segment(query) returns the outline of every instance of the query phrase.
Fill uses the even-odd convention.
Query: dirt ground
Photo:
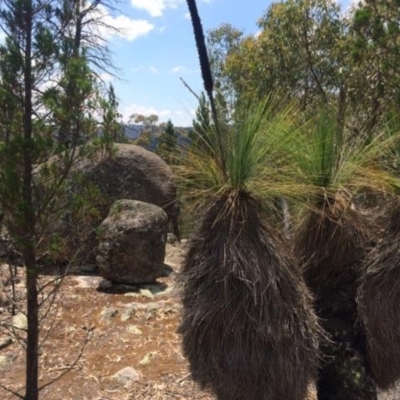
[[[158,284],[133,288],[107,286],[97,274],[82,271],[66,277],[44,323],[44,331],[50,330],[50,334],[41,349],[40,366],[41,399],[48,400],[192,400],[211,400],[215,398],[208,393],[202,391],[191,381],[186,360],[181,355],[180,338],[176,332],[179,319],[180,307],[178,295],[174,282],[175,273],[179,268],[185,250],[184,246],[168,244],[166,264],[173,269],[168,277],[160,279]],[[16,399],[16,395],[6,391],[4,387],[18,393],[24,393],[24,353],[14,333],[2,326],[0,330],[0,343],[11,336],[14,342],[0,350],[0,393],[0,399]],[[22,301],[24,297],[23,269],[19,269],[21,281],[17,286],[17,297]],[[12,323],[7,307],[1,307],[0,318],[1,323]],[[131,378],[118,378],[114,375],[128,367]],[[386,394],[380,400],[399,400],[400,395]],[[42,283],[50,282],[54,276],[48,274],[42,278]],[[316,399],[311,392],[309,400]]]

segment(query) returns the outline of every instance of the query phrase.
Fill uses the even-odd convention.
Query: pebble
[[[28,326],[27,318],[25,314],[21,313],[19,313],[13,317],[12,320],[12,326],[17,329],[26,330],[27,330]]]
[[[128,308],[124,310],[121,314],[121,321],[124,322],[131,318],[135,313],[136,311],[134,307],[128,307]]]
[[[135,335],[142,335],[142,331],[135,325],[128,325],[126,328],[127,332],[131,333]]]
[[[107,322],[110,322],[112,318],[116,316],[118,314],[118,310],[114,308],[104,307],[100,314],[103,320]]]
[[[16,355],[12,353],[7,353],[9,354],[1,354],[0,357],[0,369],[3,368],[5,368],[12,362],[16,359]]]
[[[114,379],[125,386],[125,388],[129,388],[133,383],[138,381],[140,380],[140,376],[139,374],[134,368],[130,367],[126,367],[117,372],[116,374],[111,377]]]
[[[150,363],[154,357],[155,357],[157,353],[153,352],[149,352],[151,353],[146,354],[144,358],[139,362],[139,365],[144,366],[150,364]]]
[[[153,293],[150,290],[146,289],[141,289],[139,293],[144,297],[151,299],[155,298],[154,297]]]

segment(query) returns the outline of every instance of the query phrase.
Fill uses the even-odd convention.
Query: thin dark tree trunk
[[[16,313],[16,282],[15,282],[17,275],[17,271],[16,266],[11,265],[11,262],[9,265],[10,282],[12,291],[11,315],[15,315]]]
[[[27,342],[26,363],[26,391],[25,400],[38,400],[38,360],[39,356],[38,351],[39,332],[38,311],[37,271],[35,263],[34,251],[26,249],[25,261],[27,270],[27,304],[28,326]]]
[[[23,254],[26,270],[27,302],[27,319],[28,325],[27,340],[26,363],[26,389],[25,400],[38,400],[38,346],[39,332],[38,309],[38,299],[37,280],[38,274],[36,262],[34,242],[35,218],[32,196],[32,174],[33,170],[32,151],[32,84],[32,27],[33,11],[32,0],[25,0],[24,14],[25,32],[25,53],[24,84],[25,88],[24,99],[24,138],[23,157],[24,169],[23,173],[22,200],[23,204],[22,213],[22,224],[21,229],[23,245]]]

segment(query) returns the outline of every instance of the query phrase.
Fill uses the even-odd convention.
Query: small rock
[[[126,367],[119,371],[114,375],[111,377],[120,383],[124,385],[125,389],[126,388],[130,387],[133,383],[138,381],[140,380],[140,376],[139,374],[134,368],[130,367]]]
[[[178,243],[178,240],[174,233],[171,232],[167,234],[167,243],[170,244],[174,245],[174,244]]]
[[[159,301],[146,303],[136,302],[128,303],[130,304],[126,306],[128,307],[126,308],[133,309],[136,311],[147,311],[145,312],[161,309],[165,307],[167,303],[165,301],[161,300]]]
[[[161,300],[161,301],[156,302],[152,302],[145,304],[145,310],[146,312],[150,312],[158,310],[163,308],[166,306],[166,302],[165,302]]]
[[[12,326],[17,329],[26,330],[27,330],[28,326],[27,318],[25,314],[21,313],[19,313],[13,317],[12,322]]]
[[[110,308],[106,307],[101,311],[101,314],[100,314],[103,320],[107,322],[110,322],[112,318],[116,316],[118,314],[118,310],[114,308]]]
[[[7,355],[2,355],[4,354],[0,355],[0,368],[5,367],[8,362],[8,358]]]
[[[151,353],[146,354],[144,358],[139,362],[139,365],[143,366],[146,365],[150,364],[150,363],[154,357],[155,357],[157,353],[153,352],[149,352]]]
[[[12,344],[12,338],[10,337],[5,337],[7,338],[0,339],[0,350],[5,348]]]
[[[65,331],[68,335],[69,334],[76,332],[77,329],[73,326],[68,326]]]
[[[131,333],[135,335],[142,335],[142,331],[135,325],[128,325],[126,328],[127,332]]]
[[[7,353],[9,354],[1,354],[0,357],[0,369],[6,368],[8,365],[16,359],[16,355],[12,353]]]
[[[142,295],[144,297],[151,299],[155,298],[154,297],[153,293],[149,290],[145,289],[141,289],[140,291],[140,295]]]
[[[89,276],[76,276],[75,279],[77,282],[77,287],[80,288],[94,288],[92,289],[100,288],[101,283],[102,285],[103,279],[100,277],[91,275]]]
[[[121,317],[121,321],[124,322],[131,318],[135,313],[136,311],[134,307],[130,307],[128,308],[122,312]]]

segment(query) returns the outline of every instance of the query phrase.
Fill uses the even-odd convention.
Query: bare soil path
[[[45,384],[65,373],[56,381],[42,390],[41,399],[52,400],[214,400],[213,396],[206,392],[200,391],[190,378],[187,362],[181,354],[180,337],[176,332],[179,319],[180,307],[178,293],[174,283],[176,272],[180,267],[185,248],[179,244],[173,245],[168,244],[166,262],[173,270],[168,277],[160,279],[159,284],[144,286],[139,288],[109,287],[101,283],[101,278],[94,274],[79,274],[66,277],[44,326],[51,329],[51,334],[41,349],[40,370],[41,384]],[[0,384],[22,394],[25,375],[24,351],[15,339],[10,345],[0,350]],[[18,295],[22,306],[24,297],[23,270],[20,268],[21,281],[17,286]],[[11,322],[11,316],[4,306],[0,311],[0,320]],[[0,400],[18,398],[0,387]],[[388,394],[382,396],[380,400],[400,400],[400,395]],[[3,326],[0,330],[0,342],[11,335]],[[50,280],[52,276],[44,276],[43,280]],[[316,398],[311,393],[309,400]]]

